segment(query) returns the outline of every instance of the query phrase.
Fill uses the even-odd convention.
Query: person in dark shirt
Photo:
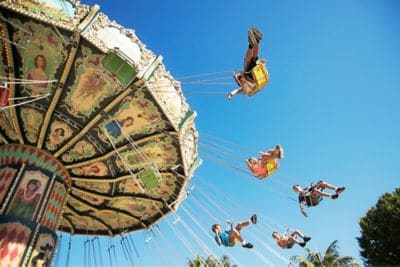
[[[304,210],[304,206],[310,207],[317,206],[323,199],[323,197],[329,197],[332,199],[337,199],[341,193],[345,190],[345,187],[337,187],[330,184],[322,180],[321,180],[316,183],[313,183],[309,186],[304,189],[298,185],[293,185],[293,190],[299,194],[298,199],[300,205],[300,209],[302,214],[307,217],[307,213]],[[336,193],[332,194],[323,192],[326,189],[331,189]]]

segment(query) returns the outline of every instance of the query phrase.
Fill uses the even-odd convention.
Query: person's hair
[[[57,132],[57,130],[61,130],[61,132],[60,136],[64,137],[65,133],[65,130],[62,128],[57,128],[56,127],[55,132]]]
[[[132,124],[134,121],[133,117],[129,116],[127,117],[124,119],[122,120],[125,122],[128,120],[130,120]]]
[[[272,233],[272,237],[274,237],[274,235],[279,234],[279,233],[275,231],[273,232]]]
[[[216,233],[216,229],[219,225],[220,224],[216,224],[212,225],[212,229],[211,227],[212,231],[212,232]]]
[[[299,185],[297,184],[295,185],[294,186],[293,184],[292,189],[295,190],[295,187],[299,187]]]
[[[38,67],[37,62],[38,59],[41,58],[43,59],[44,63],[44,69],[47,65],[47,60],[45,56],[40,54],[38,55],[34,58],[34,63],[35,67]]]
[[[39,180],[35,179],[30,179],[27,184],[27,188],[30,184],[34,184],[36,186],[36,190],[35,191],[40,188],[41,182]]]

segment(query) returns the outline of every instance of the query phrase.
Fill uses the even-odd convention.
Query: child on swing
[[[249,220],[242,222],[238,223],[235,228],[236,229],[233,229],[232,222],[228,221],[229,226],[230,224],[230,229],[223,231],[222,230],[220,225],[216,224],[212,225],[212,231],[215,235],[215,241],[216,241],[218,245],[223,245],[226,247],[232,247],[236,245],[239,241],[242,245],[242,247],[251,249],[254,246],[250,243],[245,241],[241,235],[241,231],[243,227],[247,227],[251,224],[256,224],[257,222],[257,218],[256,214],[253,214]]]

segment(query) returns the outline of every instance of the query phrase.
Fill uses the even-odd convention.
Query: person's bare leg
[[[311,237],[306,236],[298,230],[295,230],[290,236],[294,238],[295,240],[296,238],[296,236],[300,236],[303,240],[304,242],[301,244],[304,244],[311,240]],[[298,241],[297,243],[300,244],[301,242]]]
[[[246,52],[245,59],[244,57],[244,62],[243,71],[246,71],[247,67],[251,61],[251,60],[253,56],[253,49],[255,48],[251,48],[249,47]]]
[[[317,189],[314,189],[312,192],[313,195],[315,196],[319,196],[330,197],[333,195],[326,193],[324,193],[324,192]]]
[[[292,232],[291,236],[293,237],[300,236],[302,238],[304,238],[304,235],[298,230],[294,230],[296,231]]]
[[[258,44],[254,46],[252,50],[252,58],[258,58],[259,49],[259,45]]]
[[[295,238],[291,236],[289,236],[287,240],[288,243],[295,243],[297,244],[302,243],[300,242]]]
[[[244,61],[244,71],[246,71],[246,70],[253,58],[257,58],[258,56],[259,50],[259,46],[258,44],[251,48],[250,47],[247,49]]]
[[[320,181],[317,183],[318,187],[326,188],[331,189],[336,191],[337,189],[337,187],[327,183],[327,182],[320,180],[322,181]]]
[[[236,225],[235,229],[239,231],[241,231],[242,228],[247,226],[250,225],[251,222],[249,221],[243,221],[245,222],[241,222]]]
[[[239,231],[235,229],[235,230],[232,231],[229,236],[229,239],[233,241],[233,239],[237,239],[239,242],[243,243],[244,240],[243,239],[241,236],[240,232]]]
[[[264,161],[271,159],[275,159],[276,157],[272,155],[268,154],[262,154],[260,158],[263,162]]]

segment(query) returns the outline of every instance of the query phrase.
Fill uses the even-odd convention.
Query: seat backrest
[[[102,65],[109,71],[116,76],[117,79],[125,86],[129,85],[135,77],[137,75],[138,71],[134,65],[129,62],[118,53],[118,51],[109,51],[102,60]]]
[[[252,90],[246,95],[250,96],[256,93],[262,89],[269,81],[269,76],[268,71],[265,65],[259,61],[257,61],[257,65],[251,70],[251,74],[253,79],[256,83],[256,87]]]
[[[161,183],[160,178],[157,172],[151,169],[143,169],[142,171],[138,173],[138,177],[142,185],[145,189],[146,190],[150,190],[156,187]]]

